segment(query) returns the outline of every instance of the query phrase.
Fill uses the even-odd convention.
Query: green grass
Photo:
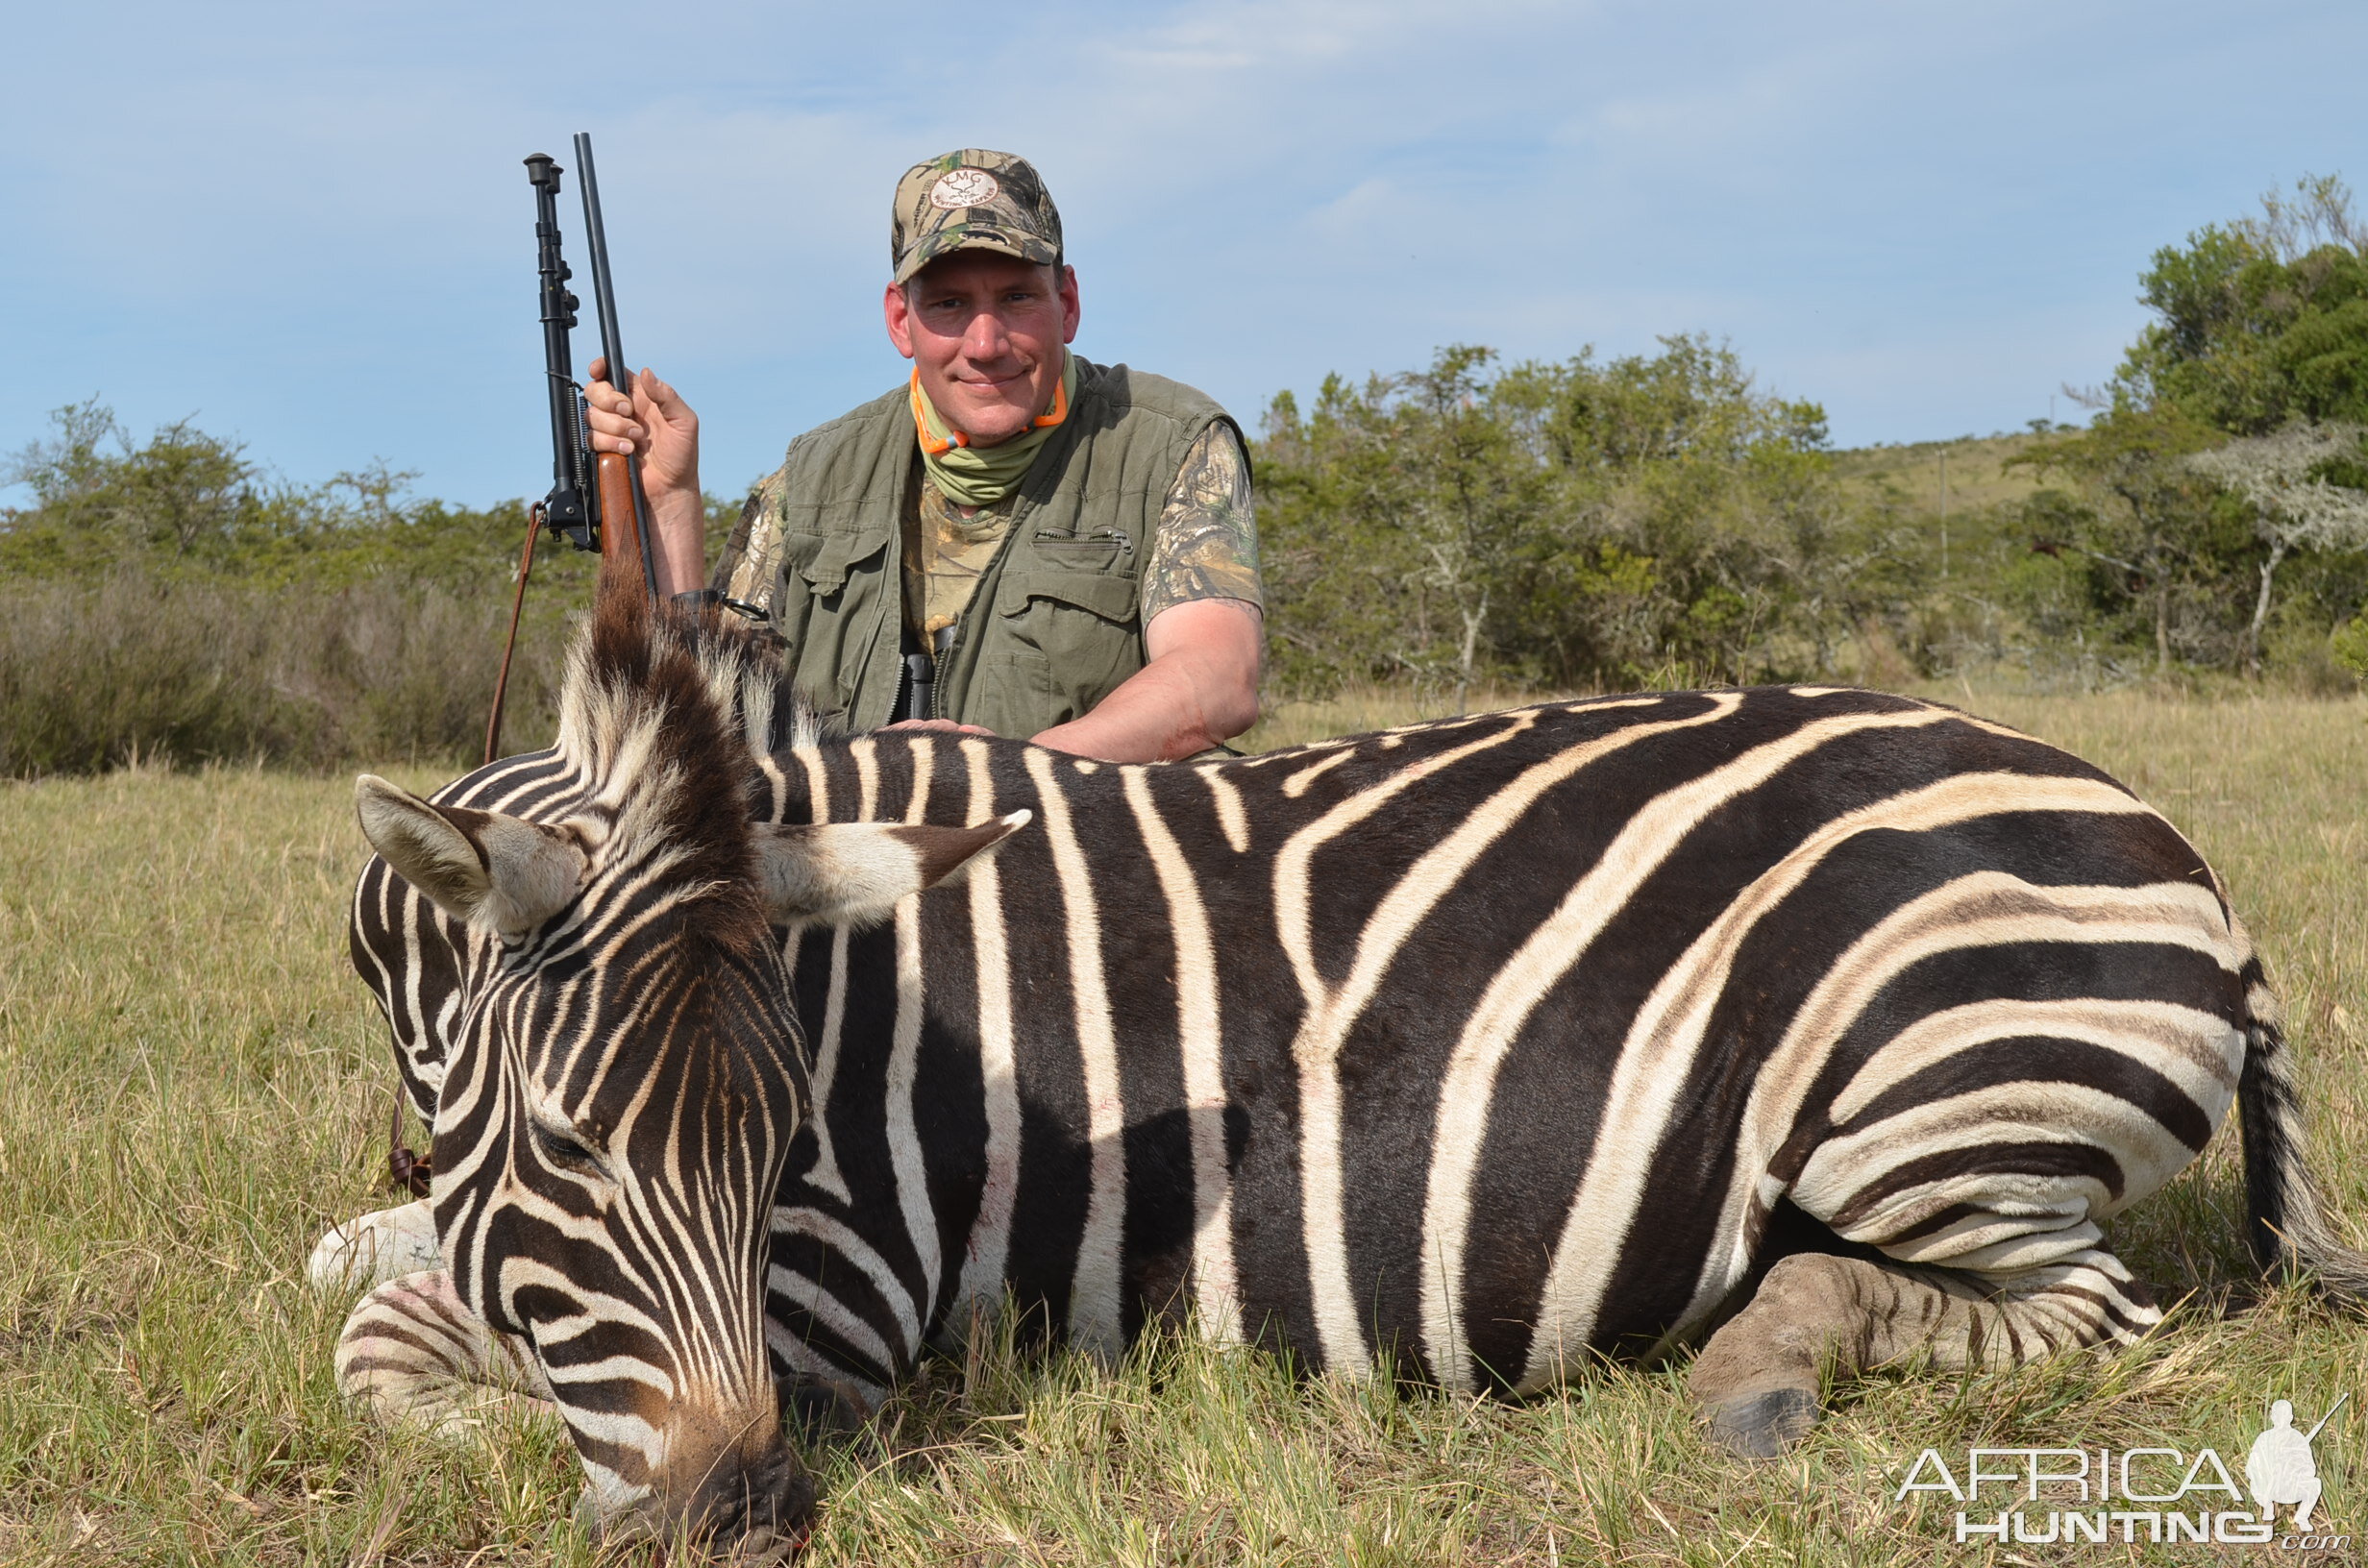
[[[225,770],[0,786],[0,1562],[590,1562],[571,1519],[577,1466],[562,1438],[533,1426],[457,1449],[377,1433],[339,1406],[329,1362],[345,1301],[318,1301],[301,1279],[308,1246],[327,1224],[386,1202],[375,1185],[395,1077],[376,1017],[343,960],[344,901],[361,855],[346,782]],[[1968,1379],[1892,1372],[1839,1390],[1833,1417],[1791,1460],[1760,1468],[1707,1448],[1682,1394],[1683,1367],[1602,1367],[1561,1395],[1520,1408],[1291,1378],[1272,1359],[1156,1340],[1117,1367],[985,1349],[967,1364],[937,1364],[860,1438],[814,1453],[828,1513],[807,1560],[819,1563],[1855,1563],[2237,1560],[2237,1547],[1945,1547],[1949,1507],[1889,1501],[1919,1449],[1996,1444],[2213,1447],[2237,1466],[2269,1397],[2292,1397],[2307,1421],[2356,1391],[2316,1446],[2336,1528],[2368,1526],[2359,1409],[2368,1327],[2296,1290],[2257,1287],[2238,1244],[2235,1143],[2224,1136],[2202,1164],[2117,1228],[2116,1245],[2182,1311],[2150,1350],[2108,1363],[2083,1360]],[[2346,1216],[2368,1220],[2368,1004],[2358,933],[2368,928],[2368,706],[2278,698],[2204,703],[2124,695],[1980,698],[1973,705],[2109,766],[2166,811],[2222,869],[2286,996],[2324,1168]],[[1333,709],[1284,710],[1265,738],[1410,718],[1379,697]]]

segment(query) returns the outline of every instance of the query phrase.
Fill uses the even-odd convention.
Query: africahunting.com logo
[[[2214,1448],[1969,1448],[1953,1461],[1938,1449],[1923,1449],[1892,1498],[1895,1503],[1941,1495],[1954,1501],[1953,1532],[1957,1543],[2048,1545],[2053,1543],[2257,1544],[2301,1551],[2349,1551],[2353,1537],[2329,1531],[2313,1442],[2350,1397],[2348,1392],[2309,1429],[2297,1428],[2292,1403],[2278,1399],[2241,1462],[2242,1484]]]

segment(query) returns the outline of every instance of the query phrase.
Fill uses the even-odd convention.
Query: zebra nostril
[[[752,1546],[793,1552],[802,1546],[811,1527],[817,1498],[811,1482],[793,1455],[785,1449],[777,1449],[763,1456],[725,1468],[703,1484],[691,1514],[694,1529],[712,1544],[720,1547]]]

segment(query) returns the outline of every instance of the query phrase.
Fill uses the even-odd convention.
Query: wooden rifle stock
[[[654,592],[644,566],[648,549],[641,537],[636,498],[637,487],[630,458],[619,453],[600,452],[597,462],[597,483],[602,529],[603,575],[615,571],[625,572],[647,592]]]

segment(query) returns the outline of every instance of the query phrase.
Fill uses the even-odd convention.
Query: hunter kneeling
[[[1075,270],[1065,263],[1059,216],[1032,165],[1013,155],[967,149],[914,166],[897,185],[884,314],[889,339],[914,365],[910,382],[799,437],[752,499],[710,578],[704,570],[697,417],[677,391],[644,368],[621,393],[596,359],[588,394],[596,448],[638,453],[654,523],[660,590],[708,600],[771,625],[788,644],[802,688],[855,730],[906,724],[1019,736],[1072,753],[1119,762],[1171,761],[1210,750],[1256,723],[1263,624],[1248,464],[1238,426],[1216,403],[1189,386],[1120,366],[1097,366],[1068,351],[1081,318]]]

